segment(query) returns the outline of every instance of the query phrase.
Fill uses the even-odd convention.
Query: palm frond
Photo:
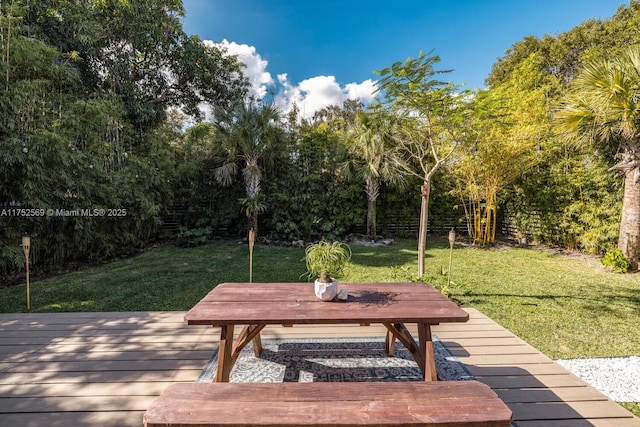
[[[214,169],[214,176],[216,180],[223,186],[227,186],[231,185],[234,181],[237,174],[238,165],[234,162],[227,162]]]
[[[636,138],[640,131],[640,46],[633,46],[620,56],[613,59],[596,59],[585,64],[570,86],[570,93],[566,102],[556,116],[557,122],[561,130],[571,133],[569,139],[585,142],[595,140],[607,143],[628,139]]]

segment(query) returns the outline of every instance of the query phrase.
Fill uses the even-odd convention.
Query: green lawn
[[[463,306],[476,308],[552,358],[569,358],[640,355],[640,274],[623,275],[605,272],[597,259],[541,250],[500,245],[484,248],[457,242],[454,252],[449,296]],[[124,311],[187,310],[217,284],[226,281],[248,281],[248,250],[246,245],[233,241],[217,241],[208,245],[192,248],[179,248],[169,245],[154,249],[136,257],[31,283],[31,312],[80,311]],[[352,246],[353,255],[344,281],[414,281],[417,270],[416,241],[401,241],[389,247]],[[253,280],[257,282],[284,281],[301,281],[305,270],[304,249],[255,246]],[[449,251],[447,240],[431,238],[428,243],[425,280],[441,288],[446,285]],[[25,285],[0,289],[0,312],[25,312]],[[639,414],[638,405],[628,404],[630,409]]]

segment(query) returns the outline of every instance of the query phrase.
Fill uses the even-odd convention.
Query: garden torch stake
[[[456,237],[456,233],[454,229],[452,228],[449,233],[448,238],[450,246],[450,257],[449,261],[448,278],[447,288],[449,288],[450,284],[451,273],[452,263],[452,258],[453,248],[455,241]]]
[[[22,238],[22,245],[25,257],[26,263],[26,287],[27,307],[27,311],[30,311],[30,293],[29,270],[29,262],[30,240],[30,236],[26,234]]]
[[[255,232],[252,227],[249,231],[249,242],[250,262],[249,279],[249,283],[252,283],[252,279],[253,249],[255,241]]]

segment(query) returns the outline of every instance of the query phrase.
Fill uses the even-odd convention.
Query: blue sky
[[[482,87],[493,63],[512,45],[527,35],[541,37],[546,34],[558,35],[591,18],[606,19],[612,16],[620,5],[629,5],[629,0],[406,0],[401,1],[359,0],[183,0],[187,14],[183,22],[185,32],[219,43],[224,41],[229,52],[239,55],[247,64],[246,74],[252,79],[256,94],[261,95],[268,90],[276,93],[275,100],[286,110],[294,100],[303,107],[307,116],[330,101],[337,103],[354,96],[370,100],[376,77],[373,72],[410,57],[416,57],[420,50],[441,56],[440,68],[454,70],[444,78],[469,88]]]

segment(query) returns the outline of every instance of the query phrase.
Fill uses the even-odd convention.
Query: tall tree
[[[162,129],[168,107],[174,106],[194,115],[198,115],[200,103],[208,103],[220,108],[228,108],[245,93],[246,83],[237,60],[183,32],[180,20],[184,13],[181,0],[37,0],[0,1],[0,196],[0,206],[40,209],[120,209],[126,216],[117,218],[63,217],[11,218],[0,227],[0,247],[12,245],[24,230],[37,235],[32,252],[35,266],[61,265],[76,259],[100,260],[123,253],[145,243],[158,231],[165,208],[170,204],[173,181],[173,153],[169,144],[173,134]],[[0,254],[0,270],[15,268]]]
[[[557,84],[556,80],[540,71],[538,65],[539,59],[537,54],[531,54],[528,58],[517,65],[506,81],[488,90],[477,93],[474,98],[474,107],[473,138],[469,138],[466,148],[457,154],[457,162],[451,167],[460,194],[465,201],[464,205],[474,242],[491,243],[495,241],[499,195],[507,187],[551,153],[554,140],[547,138],[549,127],[547,96]],[[520,229],[524,233],[531,230]]]
[[[640,24],[640,0],[631,0],[619,6],[615,14],[607,20],[599,20],[591,19],[583,22],[570,30],[555,36],[547,34],[541,38],[529,35],[508,48],[504,56],[500,58],[493,64],[491,73],[484,82],[491,88],[496,87],[508,80],[510,75],[520,63],[527,60],[531,54],[536,54],[538,58],[538,65],[541,72],[552,75],[563,82],[568,83],[573,79],[584,62],[599,57],[610,57],[624,51],[628,46],[640,43],[640,36],[637,29]]]
[[[279,124],[280,114],[277,108],[272,105],[247,102],[237,104],[236,108],[230,112],[223,109],[218,110],[214,124],[216,130],[215,137],[218,142],[222,157],[222,164],[215,169],[215,178],[223,185],[230,185],[235,179],[240,169],[245,184],[246,196],[242,203],[248,218],[248,227],[257,233],[258,225],[258,214],[265,209],[265,205],[261,199],[261,181],[263,177],[263,169],[269,162],[275,154],[282,134]]]
[[[351,172],[364,181],[367,200],[367,220],[366,231],[368,239],[374,240],[376,236],[376,202],[380,193],[380,187],[382,183],[400,184],[404,182],[404,178],[397,166],[397,148],[395,144],[395,132],[397,132],[397,125],[393,116],[382,112],[369,112],[359,111],[356,115],[354,123],[347,135],[348,150],[353,159],[347,163],[347,171]]]
[[[434,65],[441,60],[438,56],[430,56],[420,52],[418,58],[408,58],[403,62],[396,62],[390,67],[376,72],[380,75],[379,90],[384,96],[388,107],[404,118],[403,134],[397,139],[398,148],[404,152],[405,160],[397,164],[406,174],[417,177],[423,182],[420,189],[421,203],[418,249],[418,276],[424,276],[424,261],[427,237],[428,209],[432,176],[450,160],[454,152],[465,136],[467,117],[464,95],[455,85],[436,80],[435,76],[443,72],[435,69]]]
[[[363,110],[364,104],[358,99],[347,99],[340,105],[330,105],[315,112],[312,118],[312,123],[314,124],[327,123],[332,130],[340,132],[345,131],[354,123],[357,113]]]
[[[637,269],[640,250],[640,94],[640,46],[635,45],[616,58],[608,59],[597,59],[586,63],[570,87],[570,91],[562,109],[557,115],[562,129],[574,132],[575,139],[580,142],[613,145],[618,149],[615,157],[618,162],[610,169],[618,171],[624,176],[624,192],[618,242],[618,247],[626,257],[632,269]]]
[[[617,145],[601,146],[594,150],[592,145],[577,146],[564,138],[557,138],[556,146],[562,150],[551,151],[545,149],[543,162],[515,181],[505,207],[506,219],[511,219],[515,216],[537,225],[533,229],[536,240],[558,244],[564,244],[573,249],[586,250],[595,253],[603,253],[618,242],[618,214],[611,214],[620,208],[609,204],[619,192],[622,201],[622,182],[612,182],[613,175],[602,177],[607,171],[602,158],[613,158]],[[545,81],[550,77],[566,86],[573,80],[584,63],[596,58],[612,58],[632,45],[640,43],[639,34],[637,30],[640,19],[640,0],[630,0],[627,5],[621,5],[611,18],[604,20],[589,20],[564,33],[555,36],[546,35],[540,39],[529,36],[513,45],[495,64],[486,82],[491,90],[507,83],[517,72],[517,68],[528,61],[532,53],[536,58],[536,69]],[[545,91],[545,96],[551,106],[557,105],[565,92],[564,88]],[[615,231],[612,235],[610,223],[615,221]],[[526,88],[519,96],[528,97]]]
[[[56,47],[65,54],[77,59],[86,92],[97,94],[112,93],[119,97],[126,109],[127,118],[137,132],[147,132],[160,125],[165,118],[168,107],[179,107],[189,114],[201,118],[201,103],[213,104],[216,108],[229,108],[246,93],[248,83],[242,76],[240,66],[235,57],[226,55],[220,49],[184,32],[180,20],[186,14],[181,0],[103,0],[97,1],[75,0],[41,0],[29,3],[26,20],[29,30],[35,36]]]

